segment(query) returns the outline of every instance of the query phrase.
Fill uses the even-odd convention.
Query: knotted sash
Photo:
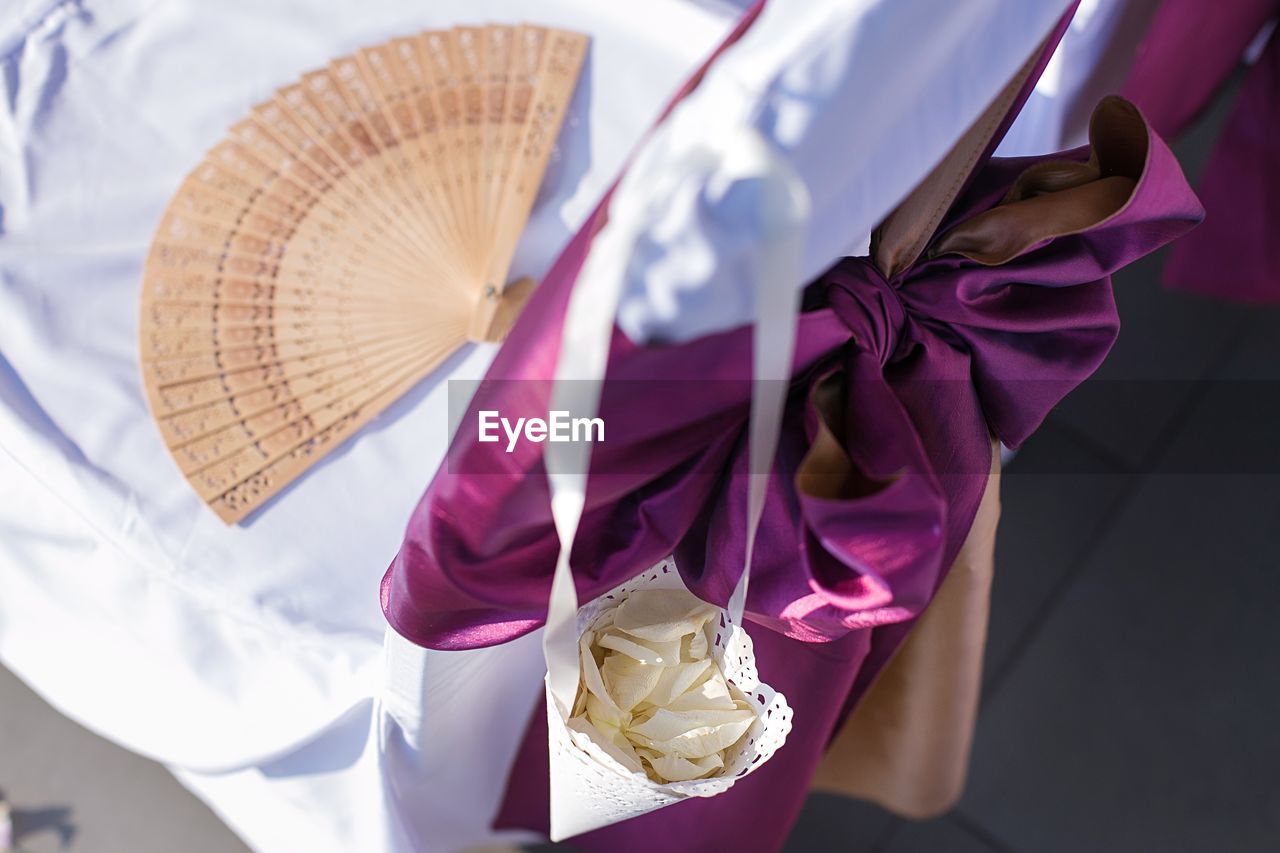
[[[1201,211],[1168,150],[1129,103],[1111,98],[1094,114],[1092,147],[1049,158],[992,160],[950,211],[922,259],[887,277],[870,258],[845,258],[810,288],[798,323],[792,387],[775,476],[768,491],[747,611],[753,619],[797,640],[830,640],[856,629],[903,620],[920,611],[936,585],[949,543],[963,540],[989,470],[989,433],[1017,448],[1065,393],[1096,369],[1119,330],[1108,278],[1114,270],[1172,239],[1197,221]],[[600,409],[609,439],[596,448],[582,523],[572,558],[579,598],[586,601],[674,551],[692,590],[709,601],[725,602],[742,564],[745,460],[743,435],[750,398],[751,332],[743,328],[678,345],[639,347],[615,332]],[[384,604],[391,624],[409,639],[436,649],[468,648],[505,642],[540,625],[556,551],[540,445],[522,442],[511,451],[478,441],[476,410],[496,407],[506,418],[546,416],[557,325],[582,252],[571,245],[526,309],[458,430],[449,459],[416,509],[401,551],[384,579]]]
[[[1108,276],[1190,228],[1202,214],[1171,153],[1128,102],[1110,98],[1095,113],[1090,147],[1050,157],[989,161],[946,215],[921,258],[901,270],[883,270],[870,258],[846,258],[810,287],[798,323],[790,395],[754,558],[747,618],[774,631],[756,631],[758,664],[792,700],[798,722],[786,749],[728,796],[663,811],[661,831],[697,833],[714,824],[719,838],[746,801],[775,802],[777,791],[803,789],[823,746],[846,709],[876,626],[901,623],[922,610],[965,537],[988,480],[991,434],[1015,448],[1035,429],[1051,407],[1098,366],[1119,331]],[[724,604],[743,564],[751,331],[740,329],[677,345],[637,346],[615,331],[600,409],[610,433],[594,450],[585,511],[571,558],[579,599],[588,600],[673,552],[693,592]],[[504,642],[540,625],[558,549],[539,444],[518,444],[512,453],[477,441],[475,409],[496,407],[507,417],[545,416],[565,302],[589,238],[587,228],[568,247],[526,309],[457,432],[451,455],[414,514],[403,547],[383,582],[384,609],[396,631],[433,649],[467,648]],[[518,759],[500,824],[545,828],[545,739],[532,731]],[[648,815],[583,839],[612,849],[638,849],[657,818]],[[778,837],[755,828],[730,834],[747,849],[767,849]]]

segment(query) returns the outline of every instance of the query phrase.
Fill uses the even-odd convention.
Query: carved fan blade
[[[416,384],[468,340],[498,340],[529,288],[503,286],[583,62],[587,39],[579,34],[533,26],[488,26],[426,32],[367,48],[305,75],[250,111],[185,179],[160,221],[145,267],[141,307],[140,346],[144,387],[163,438],[181,471],[205,502],[227,523],[240,521]]]

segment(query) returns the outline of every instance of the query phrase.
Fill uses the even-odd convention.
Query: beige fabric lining
[[[999,490],[1000,468],[998,445],[993,443],[992,465],[988,484],[969,534],[941,587],[902,645],[843,726],[821,762],[812,783],[813,789],[870,800],[906,818],[925,819],[945,812],[957,802],[963,790],[977,712],[989,610],[989,595],[994,569],[994,543],[1000,512]]]

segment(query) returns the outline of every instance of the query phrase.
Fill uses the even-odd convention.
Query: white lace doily
[[[720,623],[712,641],[711,655],[728,680],[750,699],[758,717],[739,744],[725,754],[726,769],[709,778],[663,784],[623,767],[586,734],[570,730],[563,715],[547,690],[551,786],[551,838],[557,841],[633,817],[690,797],[710,797],[726,792],[736,781],[764,764],[784,742],[791,728],[793,713],[784,696],[759,680],[751,637],[721,608]],[[615,608],[638,588],[685,588],[673,560],[669,558],[580,608],[576,619],[579,636],[606,611]]]

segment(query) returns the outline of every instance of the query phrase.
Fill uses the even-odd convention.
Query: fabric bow
[[[1280,209],[1275,200],[1280,192],[1280,158],[1275,141],[1280,132],[1280,35],[1263,35],[1280,17],[1280,0],[1237,0],[1231,3],[1205,4],[1196,0],[1162,0],[1138,50],[1122,91],[1142,108],[1155,129],[1166,138],[1177,139],[1204,111],[1236,75],[1243,56],[1253,43],[1262,48],[1251,68],[1246,72],[1196,187],[1208,214],[1205,225],[1175,247],[1163,268],[1164,283],[1172,287],[1243,302],[1280,303],[1280,262],[1274,249],[1275,235],[1280,232]]]
[[[826,642],[859,628],[904,621],[924,608],[968,530],[990,471],[990,435],[1015,448],[1039,425],[1051,407],[1098,366],[1119,331],[1109,274],[1191,228],[1203,214],[1172,156],[1131,104],[1115,97],[1100,104],[1091,126],[1091,146],[1052,157],[989,161],[974,177],[917,259],[898,269],[885,257],[845,258],[808,289],[801,314],[784,430],[756,548],[747,610],[750,618],[794,639]],[[750,329],[743,328],[682,344],[637,346],[616,330],[600,409],[607,439],[594,448],[586,511],[571,555],[580,600],[587,601],[673,552],[690,590],[705,600],[724,603],[743,564],[746,460],[745,433],[750,395]],[[449,456],[412,516],[403,546],[383,580],[383,607],[393,628],[420,645],[442,649],[473,648],[512,640],[541,624],[557,552],[539,443],[479,442],[478,411],[495,410],[507,419],[545,417],[567,295],[584,259],[592,227],[577,234],[531,300],[460,422]]]

